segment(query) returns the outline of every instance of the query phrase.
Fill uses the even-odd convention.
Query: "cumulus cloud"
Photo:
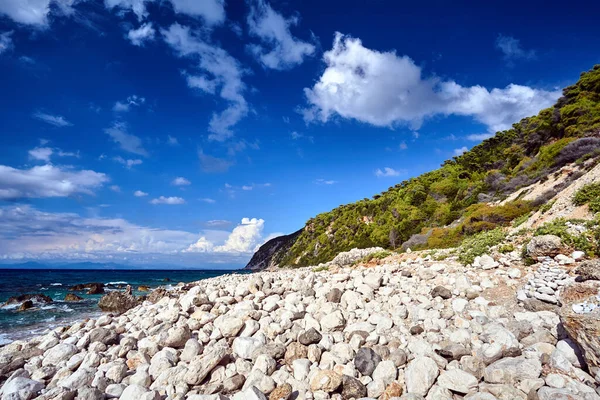
[[[200,198],[199,200],[206,203],[211,204],[215,204],[216,202],[217,201],[211,198]]]
[[[179,143],[177,138],[170,135],[168,135],[167,140],[167,144],[171,146],[178,146],[179,144]]]
[[[0,165],[0,199],[5,200],[16,200],[28,198],[65,197],[80,194],[93,195],[95,189],[100,187],[110,179],[104,174],[89,170],[83,170],[79,171],[66,167],[59,167],[51,165],[36,166],[30,169],[18,169],[7,166]]]
[[[73,124],[66,120],[63,116],[50,114],[37,111],[33,115],[33,117],[49,124],[57,127],[61,127],[72,126]]]
[[[216,246],[204,237],[200,237],[196,242],[188,247],[187,252],[205,252],[228,253],[253,253],[263,241],[264,220],[255,218],[243,218],[240,224],[234,228],[225,241],[224,245]]]
[[[174,11],[179,14],[184,14],[196,18],[200,18],[208,25],[217,25],[223,23],[225,20],[224,0],[167,0],[172,6]],[[148,16],[148,12],[146,7],[147,3],[151,3],[158,0],[105,0],[106,7],[110,9],[117,8],[124,11],[130,11],[134,13],[140,21]]]
[[[379,168],[375,170],[375,176],[380,177],[392,177],[399,176],[402,172],[389,167],[384,167],[383,169],[379,169]]]
[[[201,168],[204,172],[213,173],[220,173],[228,171],[233,164],[233,162],[225,159],[212,156],[204,153],[201,148],[198,152]]]
[[[496,40],[495,44],[497,49],[498,49],[503,53],[505,61],[509,62],[509,65],[520,59],[527,60],[531,60],[536,58],[536,52],[533,50],[527,50],[523,49],[519,40],[513,37],[509,36],[499,35]]]
[[[291,68],[302,63],[305,57],[312,55],[315,51],[315,45],[296,38],[291,34],[290,28],[298,24],[299,20],[298,17],[292,17],[287,19],[282,15],[278,13],[264,0],[252,0],[250,7],[250,12],[247,19],[250,34],[260,39],[262,44],[256,44],[249,46],[250,50],[264,67],[274,69],[281,70]]]
[[[58,15],[71,15],[74,11],[72,6],[79,1],[75,0],[2,0],[0,3],[0,14],[4,14],[17,23],[27,25],[31,25],[43,28],[47,26],[48,22],[48,17],[52,11]]]
[[[136,190],[134,193],[134,196],[137,197],[144,197],[148,195],[149,194],[140,190]]]
[[[466,137],[467,140],[472,141],[482,141],[489,138],[494,136],[494,134],[492,133],[484,133],[480,134],[471,134]]]
[[[12,37],[13,31],[10,31],[6,32],[0,33],[0,54],[1,54],[9,50],[13,47],[13,42]]]
[[[145,103],[145,97],[140,97],[136,95],[128,96],[127,99],[123,101],[117,101],[113,107],[113,111],[118,112],[128,112],[132,106],[140,106]]]
[[[561,96],[561,91],[549,91],[513,84],[501,89],[496,88],[489,90],[481,86],[464,87],[451,80],[445,81],[435,77],[424,77],[421,69],[409,56],[398,56],[394,51],[381,52],[364,47],[359,39],[344,35],[338,32],[335,36],[332,49],[323,54],[327,67],[314,87],[304,89],[308,107],[302,110],[305,120],[326,122],[335,117],[355,120],[376,126],[393,128],[398,125],[406,125],[417,130],[425,119],[438,115],[456,115],[469,116],[488,127],[490,132],[507,129],[515,122],[553,104]]]
[[[468,148],[464,146],[463,147],[455,149],[454,150],[453,152],[455,156],[459,156],[468,151]]]
[[[115,122],[112,127],[108,128],[104,130],[106,134],[110,136],[115,143],[119,144],[120,148],[125,151],[147,157],[150,154],[144,149],[142,141],[139,137],[128,133],[126,124],[121,122]]]
[[[124,159],[124,158],[120,156],[115,156],[117,157],[113,157],[113,160],[119,163],[124,165],[125,167],[129,169],[136,165],[140,165],[144,162],[143,161],[139,159]]]
[[[121,191],[121,190],[120,186],[116,185],[112,185],[108,188],[112,191],[116,193],[120,193]]]
[[[45,162],[49,162],[52,154],[53,154],[53,149],[48,147],[37,147],[28,151],[30,159],[45,161]]]
[[[185,204],[185,200],[183,198],[177,197],[170,197],[160,196],[159,198],[151,199],[150,203],[155,205],[159,204],[174,205],[178,205]]]
[[[202,91],[206,93],[220,96],[228,105],[222,112],[213,114],[209,123],[209,140],[223,141],[233,136],[232,128],[248,114],[249,108],[243,94],[246,88],[242,78],[245,73],[239,62],[223,49],[215,45],[210,44],[191,32],[189,27],[175,23],[166,30],[161,31],[166,43],[170,45],[180,57],[186,57],[195,60],[198,71],[196,75],[185,74],[188,86]]]
[[[145,23],[136,29],[132,29],[127,33],[127,37],[133,45],[140,46],[144,46],[145,42],[153,40],[156,32],[154,28],[152,27],[152,23]]]
[[[184,186],[191,185],[191,182],[187,179],[183,177],[176,177],[172,182],[173,185],[178,186]]]

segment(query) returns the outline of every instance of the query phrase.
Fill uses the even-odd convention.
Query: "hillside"
[[[582,73],[577,83],[564,89],[563,95],[554,106],[541,111],[538,115],[523,119],[508,130],[500,132],[460,156],[447,161],[438,169],[400,183],[373,197],[339,207],[310,219],[300,231],[288,236],[284,246],[277,240],[270,241],[259,249],[260,266],[307,266],[329,261],[339,253],[354,248],[381,247],[389,249],[422,249],[455,247],[471,236],[500,227],[510,225],[513,220],[528,215],[547,204],[565,187],[595,166],[600,156],[600,65],[596,65],[592,70]],[[547,189],[533,198],[524,199],[525,193],[507,198],[524,187],[544,181],[565,166],[573,163],[578,166],[577,172],[571,173],[557,185]],[[255,257],[248,267],[258,268]]]

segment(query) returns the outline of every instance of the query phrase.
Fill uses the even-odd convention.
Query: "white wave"
[[[60,283],[51,283],[50,286],[61,286],[64,284]]]
[[[14,341],[10,339],[9,339],[7,335],[5,334],[0,334],[0,346],[6,345],[11,343]]]
[[[1,307],[0,308],[7,310],[15,309],[19,307],[20,307],[21,304],[17,303],[18,304],[13,304],[5,305]]]
[[[44,310],[49,310],[56,309],[65,312],[73,312],[74,310],[69,307],[68,306],[63,304],[64,305],[49,305],[43,306],[39,309]]]
[[[114,282],[109,282],[105,284],[107,285],[126,285],[129,283],[125,281],[116,281]]]

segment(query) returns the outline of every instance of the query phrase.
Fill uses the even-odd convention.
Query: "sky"
[[[448,1],[404,2],[377,0],[315,1],[249,0],[1,0],[0,15],[0,263],[38,262],[63,263],[84,261],[194,268],[228,268],[244,266],[258,246],[271,238],[295,231],[316,214],[381,192],[401,181],[433,169],[515,122],[553,104],[563,89],[600,60],[600,32],[596,27],[600,5],[593,2],[550,3],[546,1],[482,3]]]

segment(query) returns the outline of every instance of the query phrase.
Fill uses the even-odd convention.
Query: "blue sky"
[[[403,4],[393,1],[352,1],[92,0],[5,0],[0,3],[1,144],[0,149],[0,261],[10,263],[32,260],[47,262],[108,261],[137,265],[216,267],[242,266],[266,239],[301,228],[308,218],[342,204],[371,196],[407,178],[432,169],[495,132],[554,103],[563,87],[576,81],[579,73],[600,62],[596,19],[600,6],[590,3],[504,2],[500,5],[440,1]]]

